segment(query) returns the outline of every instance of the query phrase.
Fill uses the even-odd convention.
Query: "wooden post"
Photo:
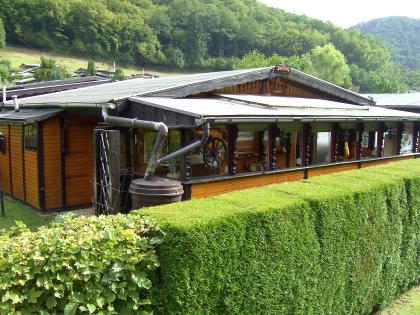
[[[231,175],[235,175],[237,172],[236,168],[237,162],[237,147],[238,129],[236,125],[230,125],[227,127],[228,137],[228,145],[227,149],[228,165],[228,174]]]
[[[396,138],[395,153],[396,155],[400,155],[401,153],[401,147],[402,135],[404,127],[404,123],[402,122],[398,122],[397,124],[396,131],[397,133]]]
[[[180,179],[182,180],[186,180],[190,178],[191,178],[192,174],[191,173],[191,166],[190,159],[188,155],[182,155],[180,158]],[[181,147],[185,147],[187,145],[191,143],[192,138],[192,134],[191,130],[181,129]]]
[[[330,153],[330,158],[332,163],[338,161],[339,151],[339,127],[338,123],[332,123],[331,128],[331,134]]]
[[[305,123],[303,124],[302,137],[302,158],[301,156],[302,162],[302,166],[306,166],[311,164],[312,160],[312,154],[313,142],[311,128],[311,124],[309,123]]]
[[[413,147],[412,149],[413,153],[419,153],[420,151],[420,144],[419,146],[420,138],[420,122],[414,122],[413,125],[413,141],[412,145]]]
[[[358,160],[362,159],[363,156],[362,151],[363,136],[364,130],[364,123],[358,123],[357,126],[357,132],[356,151],[356,160]]]
[[[276,138],[278,135],[278,130],[277,125],[273,124],[271,124],[268,129],[268,157],[267,162],[268,160],[267,170],[275,170],[276,168]]]
[[[384,135],[385,123],[381,122],[379,122],[377,126],[377,134],[378,132],[376,147],[376,155],[378,158],[383,156],[384,142]]]

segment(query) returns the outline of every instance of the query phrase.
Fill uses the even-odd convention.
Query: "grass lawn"
[[[68,56],[52,52],[47,52],[39,50],[12,46],[8,45],[5,49],[0,49],[0,59],[7,59],[11,61],[13,67],[18,68],[22,63],[31,64],[40,64],[40,56],[50,57],[54,58],[60,64],[65,66],[71,72],[72,72],[79,68],[87,68],[88,59],[86,59]],[[117,64],[116,66],[123,69],[123,70],[126,75],[138,73],[142,72],[141,67],[123,67]],[[110,63],[95,60],[96,67],[105,70],[112,70],[114,66]],[[145,72],[160,76],[166,76],[175,75],[178,73],[163,72],[145,68]]]
[[[41,215],[34,209],[10,197],[6,196],[5,195],[4,200],[6,218],[0,217],[0,230],[9,228],[15,224],[15,220],[23,221],[30,229],[34,229],[39,226],[47,224],[53,219],[54,215]]]
[[[420,315],[420,286],[418,286],[400,296],[391,306],[382,311],[377,313],[377,315]]]

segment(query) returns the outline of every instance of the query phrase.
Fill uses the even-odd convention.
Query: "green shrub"
[[[155,247],[161,240],[162,235],[159,229],[140,217],[117,215],[118,216],[79,218],[64,217],[62,221],[43,228],[36,232],[31,232],[22,224],[0,237],[0,314],[49,314],[53,313],[76,314],[96,313],[101,314],[138,314],[150,312],[149,290],[152,285],[150,277],[152,272],[158,265]]]
[[[417,282],[420,275],[420,160],[411,160],[391,164],[318,177],[301,182],[291,182],[231,193],[210,198],[137,211],[160,224],[167,235],[159,249],[161,265],[153,297],[154,311],[159,314],[367,314],[390,303],[399,293]]]

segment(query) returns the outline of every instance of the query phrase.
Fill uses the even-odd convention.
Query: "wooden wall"
[[[10,174],[9,153],[10,149],[9,142],[9,126],[6,124],[1,124],[0,127],[0,132],[5,138],[5,152],[4,154],[0,153],[0,181],[3,191],[7,193],[7,194],[11,194],[11,181]]]
[[[38,152],[28,150],[24,150],[24,166],[25,174],[24,172],[25,180],[25,197],[26,197],[25,201],[30,205],[36,208],[40,208],[39,192],[38,169]]]
[[[377,165],[384,164],[395,161],[414,158],[414,156],[397,156],[392,158],[368,161],[355,161],[350,163],[330,165],[328,166],[312,167],[306,170],[302,169],[278,172],[280,173],[261,174],[250,176],[217,180],[205,182],[186,184],[191,186],[191,198],[202,198],[220,194],[232,191],[261,186],[270,184],[304,179],[306,177],[312,177],[332,173],[345,171]]]
[[[95,117],[66,117],[65,121],[67,148],[66,146],[65,165],[66,207],[91,204],[93,192],[93,129],[99,120]]]
[[[0,131],[5,137],[6,142],[5,145],[6,150],[4,154],[0,154],[0,179],[4,191],[14,197],[34,207],[38,208],[40,207],[38,178],[38,152],[28,150],[24,150],[23,125],[21,124],[13,124],[11,125],[5,124],[0,125]]]
[[[304,178],[304,170],[295,170],[297,171],[283,172],[284,173],[263,174],[254,176],[234,178],[202,183],[192,184],[191,191],[191,198],[202,198],[215,195],[221,194],[225,192],[261,186],[276,183],[298,180]]]
[[[281,96],[296,97],[309,98],[322,99],[336,101],[343,101],[338,98],[303,85],[298,83],[283,79],[277,79],[267,79],[236,85],[214,90],[209,93],[218,94],[242,94],[265,95]]]
[[[45,209],[54,209],[61,208],[63,205],[62,183],[61,160],[61,151],[62,147],[61,140],[61,134],[60,117],[54,117],[43,122],[43,169],[45,203]]]
[[[10,152],[11,156],[12,190],[12,195],[16,198],[22,201],[25,201],[24,176],[23,150],[23,126],[20,124],[10,125]]]

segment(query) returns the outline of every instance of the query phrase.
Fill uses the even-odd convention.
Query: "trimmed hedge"
[[[156,314],[367,314],[390,303],[398,294],[420,280],[420,160],[411,160],[314,178],[305,181],[285,183],[230,193],[216,197],[139,210],[125,216],[65,218],[34,233],[20,225],[0,237],[0,314],[77,314],[144,314],[152,312]]]
[[[367,314],[388,304],[401,292],[417,282],[420,276],[420,160],[409,160],[391,164],[318,177],[301,182],[291,182],[231,193],[215,197],[137,211],[138,214],[146,215],[159,224],[167,234],[159,249],[161,267],[156,278],[153,301],[155,313],[168,314]]]
[[[151,311],[150,293],[152,272],[159,266],[154,247],[163,239],[160,230],[141,217],[118,215],[106,217],[71,218],[71,216],[63,217],[61,222],[54,223],[48,228],[44,227],[35,232],[29,231],[22,223],[7,233],[0,236],[0,314],[93,314],[145,314]]]

